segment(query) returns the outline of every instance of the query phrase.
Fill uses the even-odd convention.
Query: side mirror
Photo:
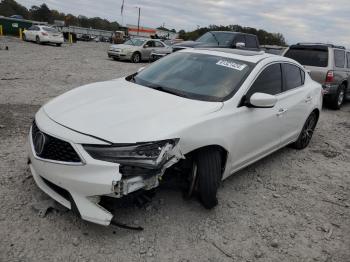
[[[249,98],[248,105],[249,106],[256,108],[271,108],[275,106],[278,100],[276,96],[264,93],[255,93]]]
[[[245,47],[245,43],[241,42],[237,42],[236,44],[236,48],[244,48]]]
[[[150,46],[148,45],[144,45],[144,48],[148,48]]]
[[[140,72],[145,69],[145,67],[140,67],[137,71],[137,73],[141,73]]]

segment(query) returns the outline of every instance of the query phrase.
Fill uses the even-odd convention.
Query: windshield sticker
[[[225,60],[220,60],[215,64],[222,66],[230,68],[241,71],[248,65],[245,64],[240,64],[233,62]]]

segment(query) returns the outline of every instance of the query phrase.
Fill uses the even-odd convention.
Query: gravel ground
[[[114,211],[124,223],[144,226],[144,231],[139,232],[111,227],[104,227],[85,222],[74,216],[71,212],[57,206],[43,217],[38,211],[43,203],[51,200],[36,187],[26,164],[25,146],[27,133],[35,112],[49,99],[77,86],[93,82],[111,79],[136,71],[142,65],[108,60],[106,54],[108,43],[80,43],[61,47],[45,46],[22,42],[13,38],[1,37],[0,47],[9,46],[9,51],[0,50],[0,251],[0,261],[297,261],[350,261],[350,102],[339,111],[323,110],[313,139],[309,147],[302,151],[285,148],[228,178],[218,192],[219,205],[212,211],[204,210],[196,200],[185,201],[178,190],[162,187],[150,203],[143,208],[131,207],[119,208]]]

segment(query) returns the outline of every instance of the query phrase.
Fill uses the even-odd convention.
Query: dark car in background
[[[258,39],[256,35],[237,32],[225,31],[209,31],[194,41],[186,41],[176,44],[172,46],[174,52],[182,49],[189,48],[241,48],[255,50],[259,50],[260,47]]]
[[[339,110],[346,98],[350,99],[350,50],[346,50],[344,46],[338,46],[330,44],[316,43],[297,43],[299,44],[291,45],[285,52],[283,56],[296,60],[306,68],[310,73],[312,79],[322,84],[324,95],[324,101],[329,107]]]

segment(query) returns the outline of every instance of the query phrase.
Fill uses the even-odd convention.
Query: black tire
[[[137,63],[141,62],[141,57],[140,53],[136,52],[134,53],[133,54],[131,58],[131,60],[133,63]]]
[[[60,43],[56,43],[57,48],[58,47],[61,47],[62,44]]]
[[[294,148],[300,150],[306,148],[309,144],[311,140],[312,136],[318,120],[318,116],[317,116],[316,112],[312,112],[307,119],[299,136],[297,140],[297,141],[290,145]]]
[[[37,44],[41,44],[41,42],[39,36],[36,36],[36,42]]]
[[[330,99],[329,103],[329,107],[335,110],[339,110],[343,104],[343,103],[345,99],[346,92],[346,88],[344,84],[340,85],[335,96]]]
[[[23,41],[27,41],[25,34],[23,34],[22,39]]]
[[[211,148],[207,148],[202,150],[198,152],[195,159],[197,166],[197,179],[198,177],[197,185],[199,196],[202,204],[205,208],[210,209],[214,207],[218,204],[217,195],[217,191],[221,181],[221,156],[219,151],[215,149]]]

